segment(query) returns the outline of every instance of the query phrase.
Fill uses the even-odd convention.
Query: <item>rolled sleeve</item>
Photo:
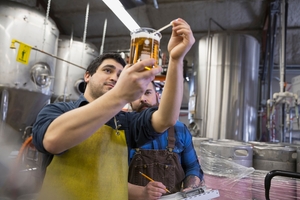
[[[32,132],[33,142],[34,145],[37,150],[43,153],[50,154],[44,147],[43,142],[44,136],[49,126],[52,122],[54,120],[59,116],[65,112],[60,107],[55,104],[48,104],[42,109],[38,115],[36,120],[33,126]]]
[[[148,142],[153,140],[159,136],[161,134],[155,131],[152,125],[151,119],[152,115],[158,108],[157,107],[153,107],[145,110],[139,113],[134,112],[128,113],[131,117],[130,123],[129,130],[129,134],[127,135],[128,139],[127,141],[129,146],[132,148],[136,148],[141,146]]]

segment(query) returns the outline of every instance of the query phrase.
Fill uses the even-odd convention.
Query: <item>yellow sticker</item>
[[[24,64],[28,64],[29,58],[30,56],[31,46],[30,46],[20,43],[19,49],[18,52],[17,59],[16,59],[17,61],[22,63]]]

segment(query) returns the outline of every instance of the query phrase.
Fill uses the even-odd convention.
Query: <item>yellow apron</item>
[[[86,200],[121,200],[128,199],[128,190],[127,186],[128,172],[128,158],[127,145],[124,131],[120,129],[118,135],[115,130],[108,126],[104,125],[99,130],[86,140],[78,145],[70,149],[61,155],[56,155],[48,167],[42,188],[39,194],[39,200]]]

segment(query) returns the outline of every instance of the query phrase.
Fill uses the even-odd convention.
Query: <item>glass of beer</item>
[[[155,66],[159,64],[159,52],[160,40],[162,36],[161,33],[157,32],[153,29],[149,28],[140,28],[131,32],[131,44],[130,49],[129,64],[134,64],[142,60],[149,58],[153,58],[156,60],[155,65]],[[154,66],[147,66],[146,69],[150,69]]]

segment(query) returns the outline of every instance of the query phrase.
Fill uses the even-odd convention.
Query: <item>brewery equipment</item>
[[[16,140],[20,139],[26,127],[32,125],[38,112],[47,103],[51,96],[55,62],[55,59],[40,52],[32,51],[27,66],[21,63],[16,61],[18,49],[10,49],[12,39],[20,41],[52,54],[56,54],[57,46],[57,41],[59,33],[54,22],[49,19],[46,23],[44,14],[35,9],[13,2],[8,1],[6,2],[0,2],[0,23],[2,27],[0,30],[0,76],[1,114],[1,140],[5,139],[9,143],[15,143]],[[20,45],[15,44],[17,48]]]
[[[252,199],[251,186],[252,188],[252,180],[248,177],[254,170],[252,167],[252,158],[253,152],[252,147],[250,144],[243,142],[231,140],[220,140],[218,141],[204,141],[200,143],[200,159],[201,167],[204,172],[204,178],[206,186],[213,189],[218,189],[220,193],[220,197],[225,200],[238,199]]]
[[[84,82],[83,78],[84,76],[85,70],[91,62],[93,60],[100,54],[97,49],[92,43],[85,43],[81,42],[78,38],[69,38],[63,35],[59,37],[58,46],[58,52],[57,50],[58,57],[62,58],[82,67],[82,69],[74,65],[61,61],[57,61],[55,75],[54,89],[54,93],[52,96],[52,101],[67,101],[74,100],[78,99],[79,95],[84,92]]]
[[[296,172],[297,158],[297,147],[287,146],[283,144],[279,143],[277,144],[268,144],[254,145],[253,148],[253,167],[257,170],[267,170],[265,171],[278,169],[279,170],[285,170],[293,172]]]
[[[28,135],[29,130],[41,108],[48,103],[52,94],[53,81],[55,68],[55,59],[49,56],[44,53],[32,50],[26,52],[20,48],[21,44],[27,44],[35,48],[53,55],[55,55],[57,50],[57,44],[59,32],[55,24],[51,19],[47,19],[43,13],[36,9],[25,5],[10,1],[1,1],[0,4],[0,97],[0,145],[1,149],[0,154],[0,189],[5,184],[7,177],[20,148],[25,139]],[[18,192],[26,190],[34,189],[34,185],[30,185],[34,179],[26,179],[25,184],[17,179],[14,186],[14,194],[18,196]],[[16,61],[18,55],[22,56],[30,54],[25,64]],[[22,170],[23,177],[33,173],[36,168],[31,168]],[[34,159],[33,162],[37,162],[35,155],[32,157],[26,153],[24,158],[29,157]],[[21,49],[21,54],[18,53],[19,49]],[[0,191],[0,196],[2,196],[2,191]]]
[[[201,157],[205,158],[208,163],[212,164],[216,163],[215,162],[217,157],[220,157],[234,163],[247,167],[252,167],[253,154],[253,150],[251,144],[246,143],[237,141],[215,141],[209,140],[211,141],[204,141],[200,143],[200,149],[201,149],[200,153]],[[215,168],[218,170],[220,169]]]
[[[195,65],[194,84],[193,90],[190,95],[190,101],[196,102],[189,104],[189,109],[194,129],[196,124],[200,136],[216,139],[233,139],[239,141],[256,140],[257,108],[258,72],[259,66],[259,52],[260,46],[257,40],[251,36],[242,34],[220,33],[201,38],[198,43],[197,58]],[[191,109],[190,105],[193,105]]]

